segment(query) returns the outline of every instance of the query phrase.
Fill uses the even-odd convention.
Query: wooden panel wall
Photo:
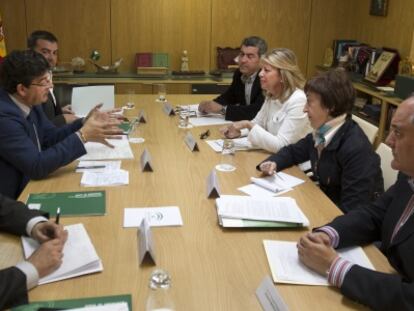
[[[235,47],[239,46],[243,38],[252,35],[257,35],[264,38],[267,41],[269,49],[277,47],[286,47],[291,49],[296,53],[301,68],[304,73],[306,72],[306,62],[309,34],[311,0],[262,0],[258,1],[244,0],[212,0],[212,23],[211,62],[214,68],[216,64],[216,53],[215,48],[218,46],[223,47],[228,46]]]
[[[20,49],[25,48],[27,36],[26,33],[25,0],[0,0],[0,13],[2,17],[3,29],[5,34],[6,42],[6,49],[9,51],[16,49]]]
[[[190,70],[207,70],[209,66],[209,52],[211,27],[210,0],[151,0],[111,0],[112,16],[112,49],[114,58],[124,57],[123,70],[134,70],[134,56],[136,52],[169,52],[170,70],[180,70],[182,50],[188,50]]]
[[[111,61],[110,15],[110,0],[73,0],[69,1],[65,0],[31,0],[26,2],[27,22],[27,28],[28,34],[37,29],[44,29],[52,31],[59,38],[59,53],[60,61],[70,61],[73,57],[78,56],[87,59],[93,49],[99,50],[102,56],[101,60],[104,65]]]
[[[27,35],[35,29],[49,29],[58,36],[60,43],[60,61],[70,61],[74,56],[88,57],[92,49],[98,49],[102,55],[101,63],[106,64],[120,57],[125,58],[121,71],[132,71],[134,67],[134,56],[135,52],[156,51],[164,51],[170,54],[171,69],[175,70],[179,69],[181,53],[183,49],[188,49],[190,60],[190,69],[214,69],[216,65],[215,47],[220,46],[238,46],[244,37],[255,34],[264,37],[268,42],[270,48],[283,46],[293,49],[298,57],[302,69],[309,77],[314,71],[314,66],[322,62],[325,48],[331,45],[332,40],[339,38],[354,38],[376,46],[388,46],[396,48],[405,56],[409,55],[414,29],[414,0],[389,0],[388,17],[377,17],[368,15],[370,0],[264,0],[257,1],[243,0],[87,0],[0,0],[0,13],[2,14],[8,50],[25,48]]]

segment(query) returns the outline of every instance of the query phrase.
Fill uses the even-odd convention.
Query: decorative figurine
[[[189,60],[187,50],[183,50],[182,56],[181,59],[181,71],[184,72],[188,72],[189,70],[189,66],[188,64]]]

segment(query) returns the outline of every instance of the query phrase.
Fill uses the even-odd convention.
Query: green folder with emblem
[[[28,198],[26,203],[30,209],[37,209],[43,211],[48,212],[50,216],[55,216],[58,207],[60,207],[61,216],[73,216],[96,215],[105,215],[106,211],[106,196],[105,191],[82,191],[80,192],[68,192],[46,193],[31,193]]]
[[[131,295],[115,295],[113,296],[95,297],[75,299],[62,300],[33,302],[29,304],[16,307],[11,309],[13,311],[23,311],[56,310],[62,310],[76,308],[89,307],[94,306],[126,302],[128,304],[129,310],[132,310]]]

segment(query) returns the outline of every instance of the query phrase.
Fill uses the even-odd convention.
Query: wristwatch
[[[221,114],[225,115],[226,113],[227,106],[222,106],[221,110],[220,111]]]

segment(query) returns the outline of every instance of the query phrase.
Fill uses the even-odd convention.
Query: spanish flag
[[[6,49],[5,38],[3,28],[3,22],[0,13],[0,64],[3,60],[3,59],[6,55]]]

